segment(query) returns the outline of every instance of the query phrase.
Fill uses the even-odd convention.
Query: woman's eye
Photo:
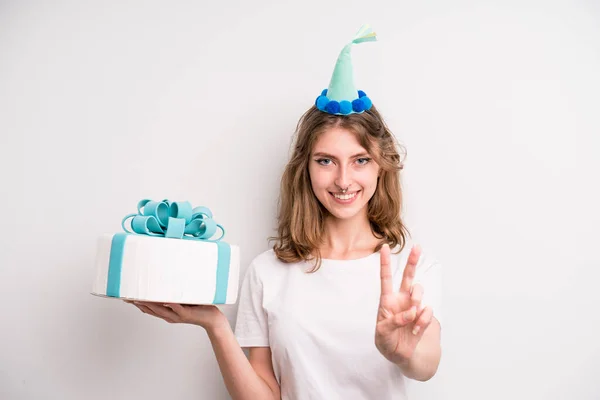
[[[372,159],[368,158],[359,158],[358,160],[357,158],[357,163],[360,165],[365,165]]]
[[[329,159],[319,159],[316,161],[320,164],[325,166],[330,164],[331,162],[331,160]]]

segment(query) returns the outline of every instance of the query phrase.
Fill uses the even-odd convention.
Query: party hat
[[[321,95],[317,97],[315,104],[318,109],[329,114],[340,115],[347,115],[355,113],[360,113],[371,108],[372,102],[362,90],[357,90],[354,81],[353,68],[351,54],[351,48],[355,44],[377,40],[376,34],[368,24],[364,24],[359,30],[352,41],[344,46],[338,57],[328,88],[322,91]]]

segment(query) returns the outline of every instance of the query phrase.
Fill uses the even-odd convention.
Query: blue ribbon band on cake
[[[213,304],[225,304],[227,294],[231,253],[231,248],[229,244],[221,241],[225,234],[224,228],[213,220],[213,215],[210,209],[202,206],[193,208],[189,202],[171,202],[166,199],[160,202],[145,199],[138,202],[137,208],[138,213],[125,216],[122,221],[122,227],[126,233],[118,233],[113,236],[111,247],[106,295],[112,297],[120,297],[121,274],[123,254],[127,237],[134,234],[153,236],[174,239],[195,240],[215,243],[218,250],[218,255],[216,279],[216,289]],[[218,228],[223,232],[217,239],[211,239]],[[126,222],[131,218],[131,232],[126,226]]]

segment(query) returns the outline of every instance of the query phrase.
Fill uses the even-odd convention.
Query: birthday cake
[[[192,304],[236,304],[238,294],[240,255],[238,246],[229,244],[222,240],[226,230],[216,223],[210,210],[205,207],[192,207],[189,202],[179,202],[142,200],[138,203],[137,214],[130,214],[124,217],[122,222],[123,232],[101,235],[98,239],[95,263],[96,273],[91,294],[104,297],[167,303]],[[221,234],[215,238],[218,230]]]

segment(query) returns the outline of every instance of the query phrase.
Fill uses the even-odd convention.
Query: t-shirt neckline
[[[350,259],[340,259],[322,258],[321,261],[322,265],[337,265],[342,264],[345,266],[358,264],[357,265],[363,264],[365,261],[369,261],[372,258],[379,257],[380,252],[377,251],[362,257]]]

